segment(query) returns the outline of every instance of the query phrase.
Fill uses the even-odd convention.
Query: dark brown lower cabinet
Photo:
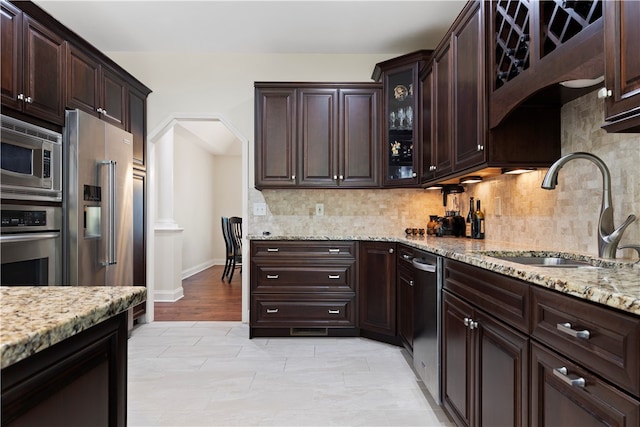
[[[582,427],[599,426],[632,427],[640,425],[640,401],[610,385],[588,371],[539,344],[532,342],[531,399],[532,426],[578,426]]]
[[[371,337],[393,342],[397,341],[396,332],[396,242],[360,241],[358,265],[359,278],[358,282],[359,316],[359,327],[363,335],[371,334]]]
[[[459,426],[528,426],[528,363],[529,341],[528,337],[445,291],[443,297],[443,351],[442,355],[443,395],[443,404]]]
[[[250,337],[267,336],[357,336],[356,271],[356,243],[352,241],[251,241],[250,282],[251,290]]]
[[[1,378],[2,388],[2,426],[97,426],[126,427],[127,405],[127,311],[107,320],[8,367],[2,370]]]

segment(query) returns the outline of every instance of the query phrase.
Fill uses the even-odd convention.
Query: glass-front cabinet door
[[[377,64],[373,77],[382,80],[384,93],[383,100],[383,187],[411,187],[420,185],[420,178],[419,174],[420,160],[417,111],[419,107],[418,102],[418,75],[421,67],[431,57],[431,51],[424,50],[405,55]]]

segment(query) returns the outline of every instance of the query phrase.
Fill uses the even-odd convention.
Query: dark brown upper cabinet
[[[588,1],[563,1],[513,0],[509,1],[493,1],[488,3],[487,20],[488,37],[489,89],[490,102],[489,117],[489,128],[495,128],[520,105],[558,106],[596,89],[596,86],[571,90],[557,83],[582,79],[598,79],[604,72],[602,3],[608,3],[600,0]]]
[[[486,13],[492,3],[470,0],[457,18],[448,34],[434,51],[433,57],[420,75],[422,92],[421,111],[423,115],[421,137],[423,156],[421,180],[424,186],[439,183],[458,183],[461,176],[471,174],[485,177],[501,173],[502,168],[517,167],[549,167],[560,155],[560,123],[559,106],[524,106],[515,111],[497,127],[490,128],[488,118],[492,106],[487,99],[489,79],[486,74]]]
[[[433,51],[427,50],[421,50],[376,64],[373,74],[372,79],[383,83],[382,131],[383,137],[382,163],[383,167],[383,187],[411,187],[420,185],[420,162],[421,158],[418,132],[420,120],[419,83],[419,71],[430,58]]]
[[[127,106],[126,99],[126,83],[113,71],[106,67],[97,59],[69,43],[67,51],[67,66],[68,70],[67,93],[66,105],[70,108],[78,108],[124,129],[126,128],[126,111]]]
[[[420,132],[422,142],[421,151],[422,155],[421,174],[421,182],[426,182],[446,176],[452,172],[452,132],[451,89],[451,81],[450,72],[451,66],[450,43],[446,43],[435,54],[433,60],[427,67],[420,77],[421,97],[421,114],[420,118],[422,125]]]
[[[364,188],[379,187],[379,134],[378,123],[380,96],[380,85],[368,83],[255,83],[255,184],[256,188]]]
[[[609,132],[640,132],[640,56],[638,52],[638,44],[640,40],[640,1],[604,1],[605,28],[604,45],[605,53],[605,82],[606,86],[605,93],[607,97],[605,104],[605,123],[603,128]]]
[[[64,102],[65,48],[63,38],[59,35],[33,19],[8,2],[1,3],[2,42],[2,91],[2,105],[22,113],[59,125],[64,124]]]

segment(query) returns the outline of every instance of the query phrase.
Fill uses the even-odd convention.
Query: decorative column
[[[155,277],[154,301],[161,302],[171,302],[181,299],[184,295],[182,284],[182,235],[183,229],[179,227],[174,218],[174,183],[173,179],[174,169],[174,132],[172,126],[155,143],[156,162],[155,173],[155,195],[157,202],[157,210],[155,228],[155,243],[154,247],[155,253],[154,267]]]

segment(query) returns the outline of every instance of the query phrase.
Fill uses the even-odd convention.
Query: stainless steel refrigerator
[[[64,184],[63,198],[64,210],[64,275],[66,284],[85,286],[107,285],[112,286],[133,285],[133,210],[132,135],[87,113],[77,110],[69,110],[66,114],[63,144]]]

